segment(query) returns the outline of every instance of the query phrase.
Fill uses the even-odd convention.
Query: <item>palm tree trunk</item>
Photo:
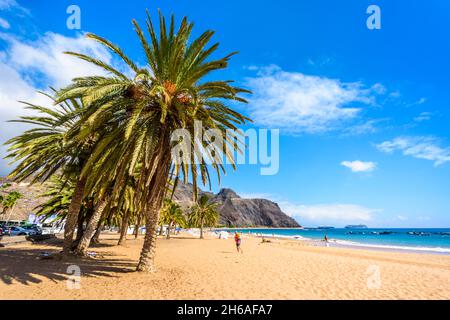
[[[78,218],[82,203],[83,199],[86,182],[86,178],[81,178],[77,183],[69,206],[65,224],[64,229],[64,234],[63,251],[64,255],[68,255],[71,252],[72,248],[73,237],[77,223]]]
[[[135,239],[137,239],[139,235],[139,231],[141,220],[140,222],[141,218],[139,217],[137,217],[137,221],[135,227],[134,233],[135,237]]]
[[[139,263],[137,267],[137,271],[151,272],[156,271],[154,264],[154,259],[156,247],[158,221],[159,219],[159,215],[158,211],[154,210],[149,210],[146,213],[146,222],[145,224],[146,228],[146,232],[143,246],[140,257]]]
[[[171,153],[169,132],[165,129],[163,129],[157,151],[152,161],[153,166],[148,167],[157,169],[153,172],[153,170],[143,169],[146,177],[151,178],[147,188],[147,192],[150,191],[148,195],[148,203],[144,206],[146,231],[143,247],[141,251],[140,259],[137,267],[137,271],[146,272],[152,272],[156,271],[154,262],[156,247],[157,233],[160,210],[162,206],[165,193],[171,165]]]
[[[78,243],[81,238],[83,234],[83,227],[85,219],[84,215],[83,214],[79,214],[78,220],[77,223],[77,229],[75,241],[76,242]]]
[[[200,223],[200,239],[204,239],[203,232],[203,218],[202,216]]]
[[[91,243],[98,244],[100,243],[99,238],[101,233],[102,225],[102,221],[100,221],[98,225],[95,233],[93,238],[92,239]]]
[[[77,230],[76,234],[75,239],[72,243],[71,250],[75,250],[79,243],[82,237],[84,232],[83,227],[85,221],[87,221],[87,217],[83,214],[79,214],[77,221]]]
[[[166,239],[170,239],[170,232],[172,223],[170,222],[168,226],[168,229],[166,230],[167,232]]]
[[[102,198],[96,206],[95,211],[93,215],[89,221],[85,231],[76,249],[76,254],[81,256],[85,256],[89,247],[91,240],[95,233],[100,220],[104,210],[108,203],[108,201],[106,198]]]
[[[122,223],[120,235],[120,238],[118,242],[118,245],[123,245],[126,241],[126,239],[128,231],[128,223],[130,211],[128,209],[124,216]]]
[[[7,225],[8,223],[9,222],[12,215],[12,213],[14,210],[15,205],[14,205],[8,210],[10,211],[9,214],[8,218],[6,222]]]

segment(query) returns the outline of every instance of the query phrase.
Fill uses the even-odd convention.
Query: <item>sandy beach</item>
[[[72,261],[44,260],[38,259],[41,252],[59,252],[59,247],[54,244],[22,244],[11,247],[0,248],[0,299],[450,299],[450,256],[374,251],[356,249],[316,247],[298,241],[280,240],[262,244],[260,239],[245,237],[243,243],[244,255],[236,254],[233,239],[221,240],[212,238],[201,240],[184,235],[168,240],[159,238],[157,252],[158,273],[146,274],[133,272],[136,265],[143,239],[128,240],[126,246],[116,246],[117,235],[103,235],[101,244],[90,250],[96,253],[96,257]],[[80,289],[68,290],[66,269],[71,265],[79,265],[81,272]]]

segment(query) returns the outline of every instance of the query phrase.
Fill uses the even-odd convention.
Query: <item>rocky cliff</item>
[[[225,226],[242,227],[300,227],[300,225],[292,218],[283,213],[277,203],[264,199],[245,199],[240,197],[237,193],[230,189],[223,189],[217,194],[200,191],[200,194],[205,194],[209,196],[213,202],[217,203],[220,215],[220,224]],[[186,184],[179,184],[174,196],[174,200],[181,204],[185,208],[190,207],[193,203],[193,189],[192,185]]]
[[[1,214],[2,208],[0,208],[0,221],[7,220],[11,220],[18,221],[27,220],[30,214],[34,212],[35,207],[44,202],[48,198],[41,197],[42,193],[45,192],[45,186],[41,184],[30,185],[29,183],[15,183],[10,181],[5,178],[0,178],[0,187],[5,183],[10,184],[10,186],[4,189],[0,189],[0,196],[6,197],[9,192],[15,191],[21,193],[23,197],[17,201],[17,203],[12,211],[7,214]]]

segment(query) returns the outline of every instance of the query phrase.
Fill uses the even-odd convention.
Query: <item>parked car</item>
[[[5,225],[0,225],[0,235],[9,235],[9,230],[11,228]]]
[[[15,226],[14,226],[9,229],[9,235],[11,236],[15,236],[28,235],[32,234],[31,232],[23,228]]]
[[[22,228],[28,231],[29,233],[29,235],[41,235],[42,233],[42,229],[39,227],[35,225],[30,225],[32,226],[23,226]]]

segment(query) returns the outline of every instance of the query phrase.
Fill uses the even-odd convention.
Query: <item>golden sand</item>
[[[159,239],[156,262],[159,272],[152,274],[134,273],[143,239],[128,240],[126,246],[116,246],[117,239],[116,235],[103,235],[102,244],[90,250],[97,254],[95,258],[67,261],[38,259],[40,252],[56,252],[60,249],[52,244],[40,245],[22,244],[14,247],[0,248],[0,299],[450,299],[450,256],[373,251],[357,249],[314,247],[295,241],[278,241],[262,244],[258,238],[244,238],[243,244],[244,254],[236,254],[233,239],[224,240],[214,239],[199,240],[184,236],[169,240]],[[67,267],[78,264],[81,270],[80,289],[69,289],[67,285]]]

